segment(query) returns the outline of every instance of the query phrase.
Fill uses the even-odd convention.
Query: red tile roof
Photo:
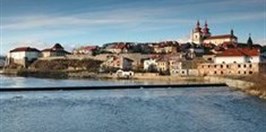
[[[216,39],[229,38],[238,38],[235,36],[230,34],[227,34],[223,35],[218,35],[209,37],[204,40]]]
[[[32,52],[40,52],[38,49],[29,47],[18,47],[20,48],[16,48],[10,51],[11,52],[19,52],[24,51],[27,52],[25,51]]]
[[[99,47],[97,46],[87,46],[80,49],[84,49],[90,51],[95,50]]]
[[[257,48],[231,48],[229,49],[228,49],[219,54],[217,54],[217,57],[226,57],[241,56],[259,56],[260,54],[260,50]]]
[[[122,49],[126,48],[126,44],[124,43],[114,43],[116,44],[111,45],[108,47],[106,48],[111,49]]]

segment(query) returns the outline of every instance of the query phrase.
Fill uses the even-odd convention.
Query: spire
[[[199,19],[196,24],[195,32],[201,32],[201,29]]]
[[[207,19],[205,22],[205,28],[208,28]]]
[[[234,32],[232,28],[231,31],[231,36],[234,36]]]
[[[200,23],[198,19],[196,26],[199,27],[200,27]]]
[[[248,47],[251,48],[253,44],[253,42],[251,38],[251,33],[249,33],[249,37],[247,43]]]
[[[211,35],[209,31],[207,20],[206,19],[204,26],[203,31],[202,29],[203,35],[205,38],[212,36]]]

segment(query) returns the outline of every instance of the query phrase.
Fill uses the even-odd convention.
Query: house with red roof
[[[265,69],[266,65],[261,61],[260,54],[260,49],[258,48],[252,48],[247,47],[243,48],[235,47],[237,48],[230,48],[221,52],[221,53],[217,54],[214,59],[214,63],[203,63],[199,65],[198,66],[198,70],[200,75],[205,76],[205,75],[218,76],[246,76],[259,73],[264,72],[266,71]]]
[[[104,69],[115,69],[128,70],[132,70],[133,66],[133,62],[135,62],[131,59],[126,57],[115,55],[110,55],[108,56],[107,56],[106,60],[101,64],[101,68]]]
[[[219,54],[217,54],[214,60],[214,63],[218,64],[222,64],[239,63],[260,63],[260,50],[257,48],[230,48],[224,51]]]
[[[105,48],[105,51],[118,54],[121,53],[127,53],[128,51],[128,45],[126,43],[122,42],[117,42],[119,43],[114,43],[110,45]]]
[[[60,56],[64,56],[68,54],[71,54],[63,48],[64,47],[60,45],[62,44],[56,43],[52,48],[48,48],[41,51],[42,57],[53,57]]]
[[[22,67],[27,67],[28,65],[29,64],[36,60],[40,57],[40,51],[38,49],[30,47],[19,47],[17,48],[16,48],[10,51],[8,55],[8,64],[14,63],[17,64],[24,66]]]

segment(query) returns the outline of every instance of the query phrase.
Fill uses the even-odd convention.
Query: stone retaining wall
[[[254,86],[255,85],[254,83],[241,80],[233,79],[222,77],[206,76],[208,77],[204,77],[204,80],[211,81],[209,82],[216,83],[226,83],[229,87],[233,88],[242,89],[240,90],[245,90],[250,88]]]

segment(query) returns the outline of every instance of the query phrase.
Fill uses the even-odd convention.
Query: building
[[[163,55],[158,57],[156,63],[157,61],[157,67],[158,71],[163,72],[170,72],[174,69],[175,69],[179,68],[181,64],[180,61],[181,63],[182,54],[181,54],[175,53],[177,54],[173,54]]]
[[[10,51],[8,55],[8,62],[6,63],[10,64],[13,63],[21,65],[24,67],[26,67],[33,62],[38,59],[40,55],[40,51],[38,49],[29,47],[18,47],[20,48],[16,48]]]
[[[205,64],[200,64],[198,67],[199,74],[202,76],[210,75],[221,76],[226,76],[230,75],[239,76],[243,76],[255,74],[260,73],[265,73],[265,69],[266,69],[265,63],[243,63],[239,64],[235,63],[227,64],[223,64],[207,63],[203,63]]]
[[[153,52],[156,53],[166,53],[164,54],[172,53],[176,53],[177,51],[178,42],[174,41],[167,41],[158,43],[152,45],[153,49]]]
[[[234,31],[232,29],[230,33],[231,34],[216,35],[212,35],[209,30],[207,22],[205,22],[204,28],[202,28],[200,27],[200,23],[198,20],[195,28],[192,32],[191,39],[193,43],[200,44],[213,44],[217,46],[225,42],[237,43],[238,38],[234,35]]]
[[[164,58],[161,58],[157,60],[157,68],[159,72],[165,72],[169,70],[171,69],[168,67],[170,67],[169,64],[170,66],[169,60],[168,60]]]
[[[117,78],[122,78],[129,79],[134,77],[134,72],[132,71],[124,71],[120,69],[120,71],[119,69],[116,73]]]
[[[157,71],[157,64],[158,66],[157,61],[155,58],[147,58],[143,60],[143,69],[146,71],[153,72]]]
[[[132,70],[132,68],[133,60],[130,59],[125,57],[113,55],[109,55],[105,61],[101,64],[101,67],[104,69],[115,69],[128,70]]]
[[[105,49],[105,51],[117,54],[122,53],[127,53],[128,51],[128,45],[126,43],[120,42],[122,43],[115,43],[108,45]]]
[[[93,52],[97,50],[98,49],[100,48],[97,46],[84,46],[73,50],[73,54],[78,55],[93,55]]]
[[[62,44],[56,43],[52,48],[48,48],[41,51],[42,57],[54,57],[61,56],[65,56],[71,53],[67,52],[69,51],[64,50],[64,48],[60,45]]]
[[[218,53],[214,59],[214,63],[217,64],[222,64],[239,63],[237,64],[246,63],[260,63],[260,50],[256,48],[232,48],[228,49],[219,54]]]
[[[207,63],[199,64],[198,67],[199,74],[202,76],[211,75],[219,76],[234,75],[238,76],[241,75],[241,76],[250,75],[262,72],[264,72],[265,64],[261,63],[260,56],[260,50],[256,48],[251,48],[253,49],[247,48],[235,48],[233,49],[228,49],[217,55],[214,59],[214,63]]]

